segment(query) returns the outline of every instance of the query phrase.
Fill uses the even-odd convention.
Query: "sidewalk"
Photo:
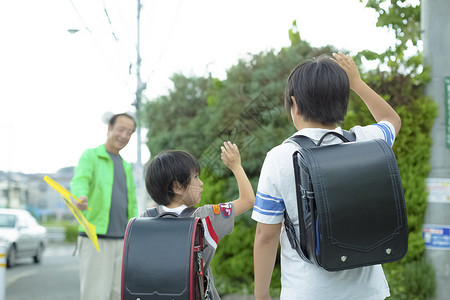
[[[226,295],[220,298],[223,300],[253,300],[255,299],[253,295],[245,295],[229,294],[230,295]],[[272,300],[279,300],[279,298],[272,298]]]
[[[222,300],[253,300],[255,299],[253,295],[244,295],[231,294],[221,297]]]

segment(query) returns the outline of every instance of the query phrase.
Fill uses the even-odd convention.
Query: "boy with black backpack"
[[[153,158],[146,169],[145,181],[147,190],[154,201],[160,205],[156,208],[157,214],[170,213],[180,214],[184,211],[200,203],[203,184],[199,177],[200,173],[200,166],[196,158],[184,151],[163,151]],[[221,149],[221,158],[224,164],[234,173],[239,189],[239,198],[231,202],[213,205],[205,205],[194,209],[190,216],[194,218],[200,218],[204,228],[204,235],[207,245],[203,251],[204,268],[207,279],[205,299],[219,300],[220,298],[214,285],[212,273],[210,267],[210,263],[220,240],[226,235],[230,234],[233,229],[235,216],[239,216],[253,207],[255,197],[252,187],[242,166],[238,147],[230,142],[225,142]],[[168,253],[172,249],[167,249]]]
[[[258,222],[254,244],[255,300],[270,299],[269,288],[279,242],[281,243],[281,300],[319,300],[323,299],[368,300],[384,299],[389,296],[389,289],[381,265],[375,265],[334,272],[330,272],[313,264],[305,262],[291,245],[283,225],[285,212],[287,212],[297,232],[299,228],[296,187],[292,157],[299,146],[288,140],[268,152],[261,171],[252,218]],[[326,132],[333,131],[343,135],[343,130],[336,124],[344,119],[347,108],[350,88],[357,93],[365,103],[377,123],[369,126],[355,126],[349,131],[355,135],[357,141],[384,139],[391,147],[401,127],[401,119],[391,106],[362,81],[358,70],[351,57],[339,52],[334,58],[324,57],[303,62],[294,68],[287,80],[285,95],[285,108],[298,132],[293,135],[306,135],[316,144]],[[333,135],[328,135],[321,143],[325,145],[341,143],[340,139]]]

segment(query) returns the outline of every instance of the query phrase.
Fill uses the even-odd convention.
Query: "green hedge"
[[[78,224],[65,224],[65,230],[66,234],[65,238],[65,242],[72,243],[76,243],[78,235]]]
[[[78,223],[75,220],[71,221],[59,221],[53,220],[42,225],[46,227],[63,227],[65,230],[65,235],[64,242],[70,243],[74,243],[77,241],[78,233]]]

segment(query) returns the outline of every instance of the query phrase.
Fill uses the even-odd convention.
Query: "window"
[[[15,215],[7,214],[0,214],[0,227],[5,228],[14,228],[16,223],[16,217]]]

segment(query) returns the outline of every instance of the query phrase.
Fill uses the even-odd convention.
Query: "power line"
[[[106,8],[106,4],[105,0],[102,1],[103,5],[103,8],[107,19],[111,29],[111,32],[117,45],[119,45],[119,42],[126,43],[122,41],[124,40],[118,38],[116,33],[115,33],[113,24],[108,12],[108,9]],[[129,66],[128,71],[129,74],[131,74],[131,72],[132,60],[130,55],[128,52],[127,57]],[[118,53],[119,58],[121,54],[122,53]],[[124,23],[123,20],[122,23]]]
[[[116,42],[118,42],[118,39],[115,33],[114,32],[111,20],[108,13],[105,2],[105,0],[103,0],[103,6],[105,14],[107,18],[109,24],[111,28],[111,32]]]
[[[157,61],[156,59],[156,64],[160,63],[165,53],[171,36],[175,27],[176,23],[176,20],[178,20],[179,13],[182,1],[183,0],[179,0],[177,6],[175,13],[174,18],[175,21],[173,22],[172,23],[165,40],[161,51],[159,56],[158,57]],[[147,82],[149,82],[151,76],[159,66],[155,66],[152,70],[147,77],[146,83]]]
[[[80,20],[83,24],[84,28],[91,34],[92,34],[92,32],[89,27],[88,27],[84,21],[84,20],[79,12],[76,7],[72,0],[69,0],[74,10],[78,16]]]
[[[106,54],[100,43],[95,36],[93,32],[87,25],[82,16],[78,10],[76,6],[72,0],[69,0],[75,12],[82,23],[84,27],[84,29],[88,31],[90,34],[95,43],[103,58],[107,60],[109,66],[114,65],[116,65],[114,63]],[[133,90],[129,85],[127,81],[121,76],[119,74],[123,73],[114,68],[115,70],[114,74],[123,82],[127,89],[131,92],[133,92]],[[118,40],[113,30],[112,29],[112,24],[107,11],[106,8],[105,3],[103,0],[104,10],[104,11],[107,17],[109,23],[111,27],[113,37],[114,37],[116,43],[118,44]],[[73,34],[79,31],[75,29],[69,29],[68,31]],[[120,56],[120,52],[119,54],[116,50],[116,55]],[[128,57],[129,62],[130,61],[130,57]]]

